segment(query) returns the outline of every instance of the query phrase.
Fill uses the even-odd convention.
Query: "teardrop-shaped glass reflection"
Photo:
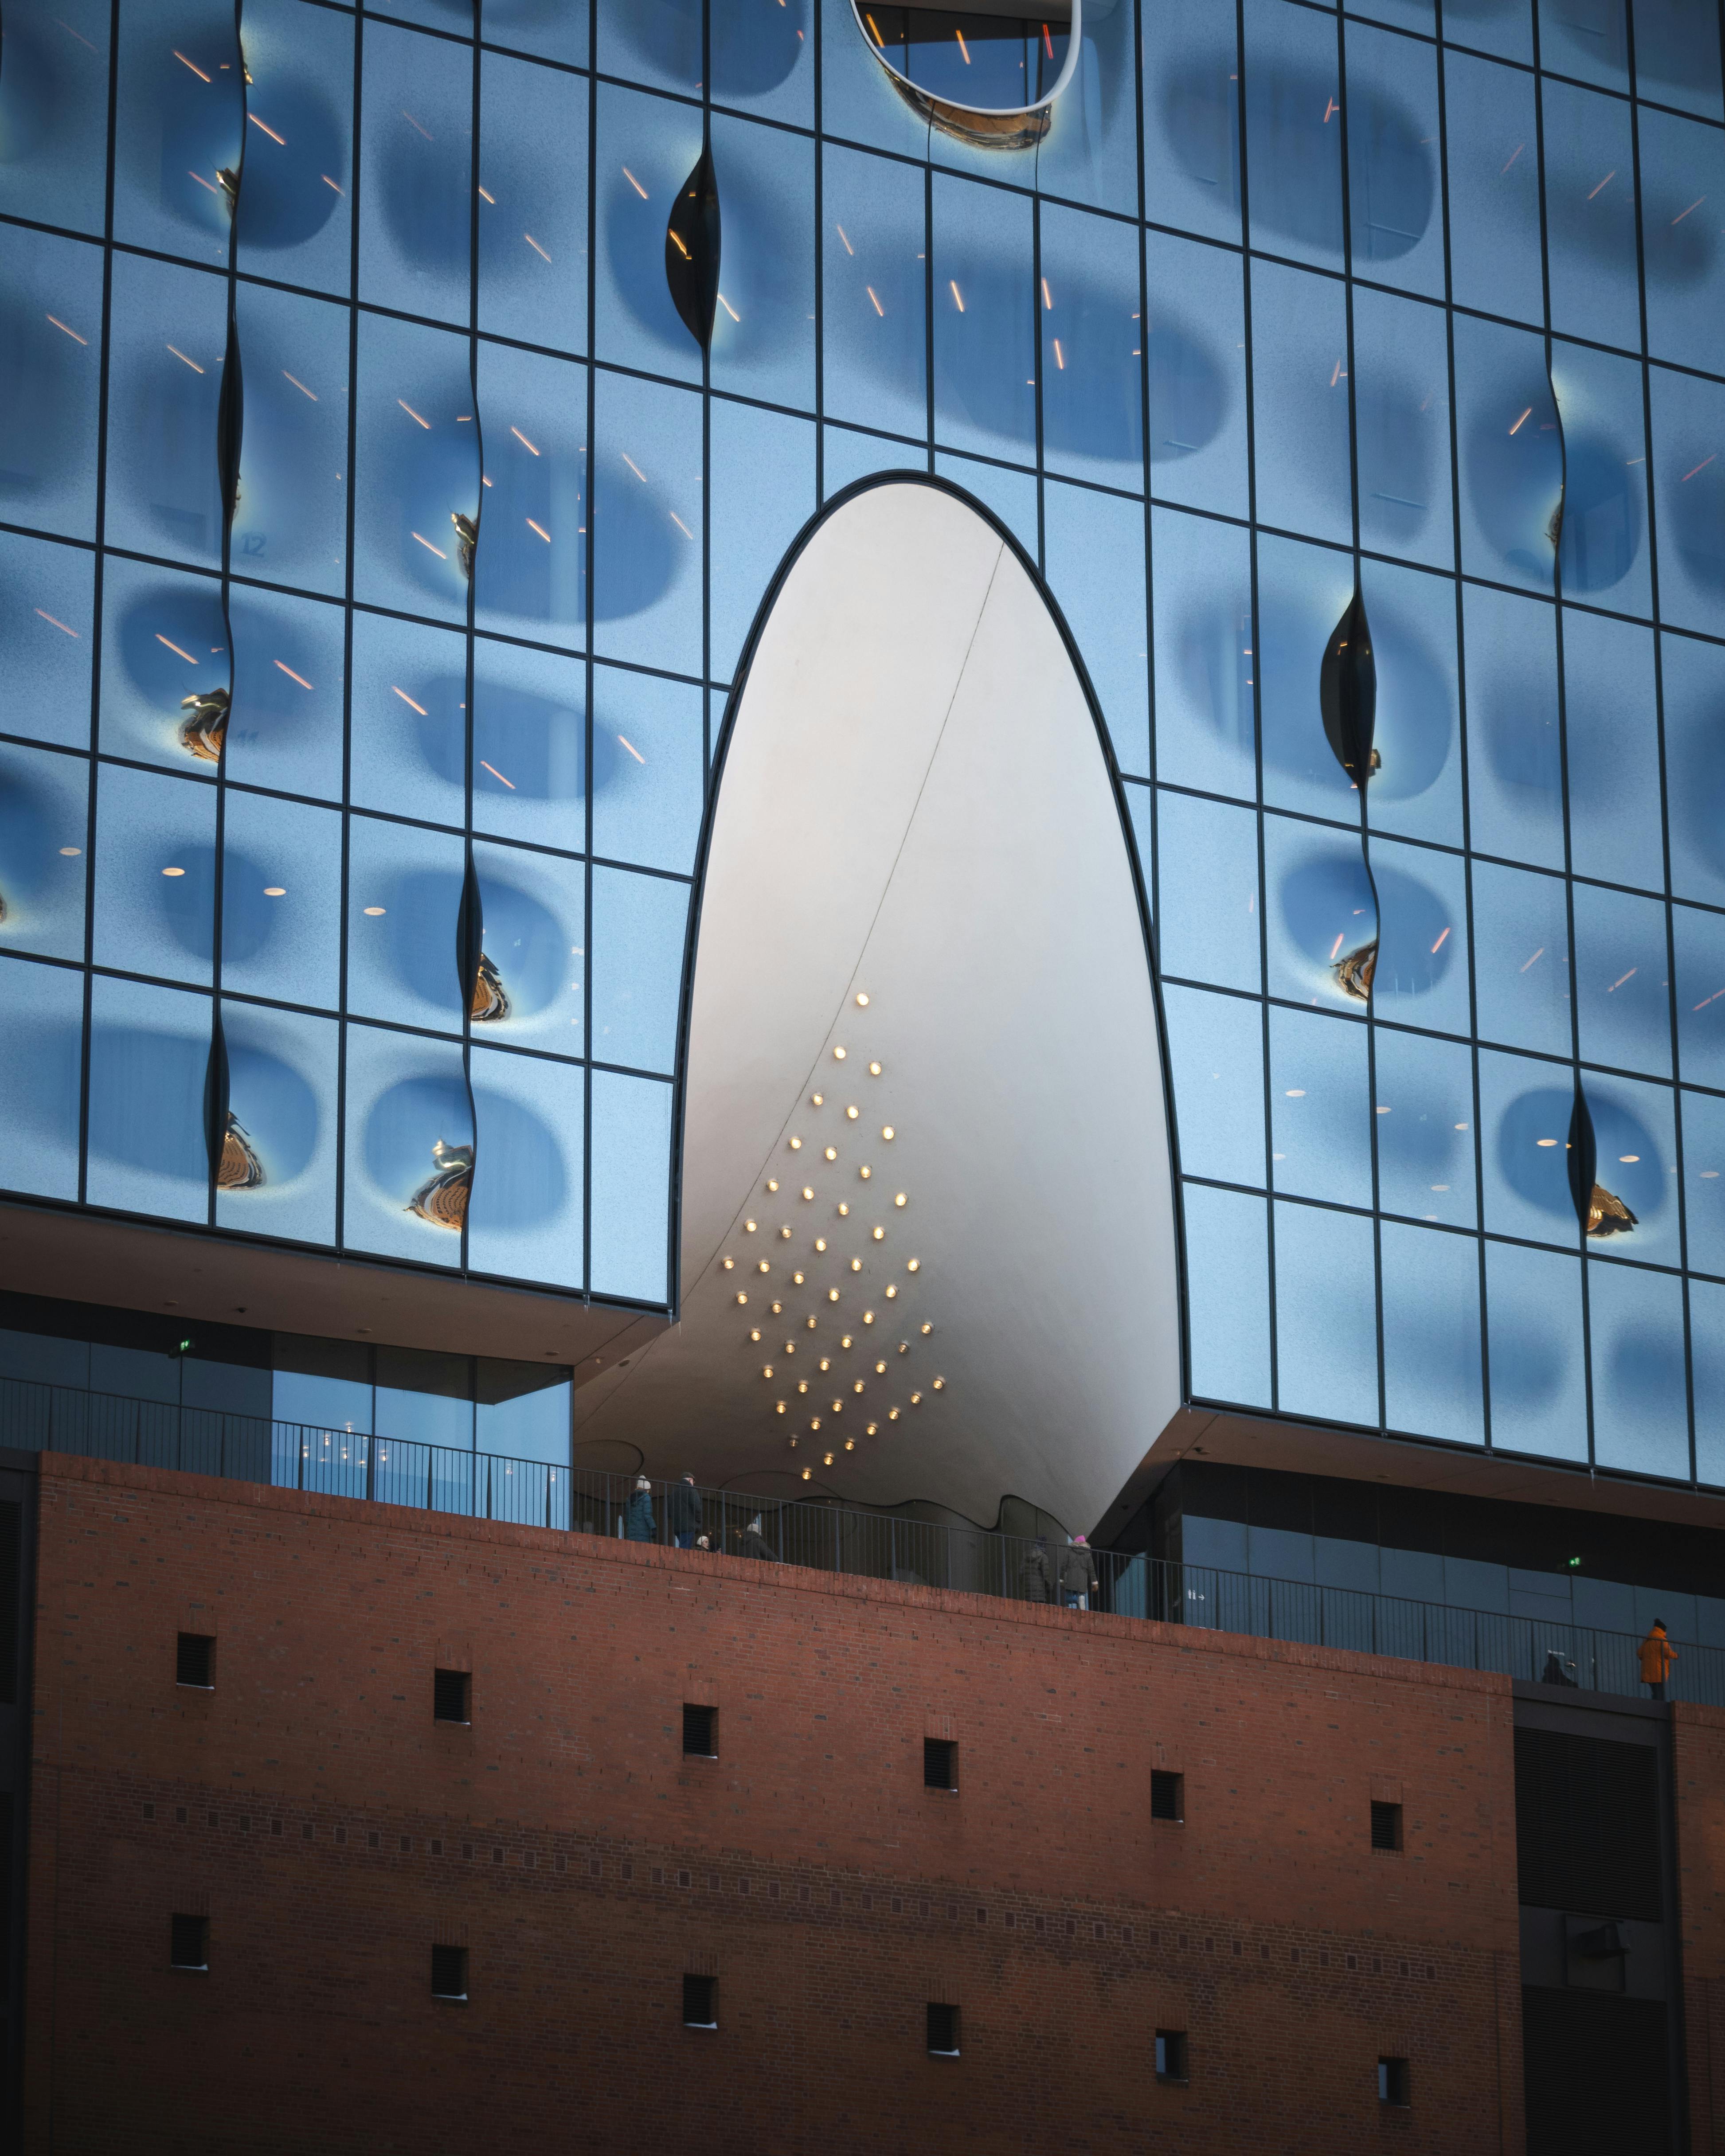
[[[1575,1089],[1567,1146],[1567,1164],[1571,1194],[1584,1236],[1596,1240],[1630,1233],[1639,1224],[1638,1217],[1620,1197],[1603,1187],[1597,1180],[1598,1147],[1593,1121],[1584,1091],[1578,1082]]]
[[[666,229],[665,255],[667,284],[676,312],[702,350],[710,345],[717,300],[721,249],[721,217],[718,189],[709,145],[703,146],[701,157],[675,197]]]
[[[1070,77],[1082,38],[1081,0],[999,0],[990,11],[869,5],[852,0],[858,27],[896,90],[917,114],[948,135],[985,146],[1004,149],[1033,146],[1047,133],[1051,105]]]
[[[1358,587],[1331,635],[1322,660],[1319,693],[1325,735],[1340,765],[1357,787],[1378,768],[1380,760],[1373,745],[1376,706],[1376,678],[1369,625],[1362,593]]]

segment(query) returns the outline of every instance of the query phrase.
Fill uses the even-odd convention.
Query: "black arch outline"
[[[681,1312],[680,1236],[689,1039],[694,974],[711,847],[729,747],[761,639],[786,582],[814,536],[833,515],[870,491],[886,485],[908,485],[948,495],[974,513],[1009,550],[1030,581],[1059,634],[1088,709],[1116,808],[1134,892],[1153,999],[1169,1156],[1182,1405],[1190,1404],[1189,1322],[1182,1177],[1159,968],[1152,917],[1123,781],[1100,704],[1078,644],[1050,588],[1019,540],[991,509],[960,485],[941,475],[904,468],[869,474],[833,495],[810,516],[786,549],[764,590],[741,651],[715,745],[693,873],[680,989],[674,1077],[667,1264],[668,1306],[674,1323]]]

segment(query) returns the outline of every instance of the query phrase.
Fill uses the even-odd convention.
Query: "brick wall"
[[[33,2150],[444,2151],[552,2134],[559,2148],[814,2151],[1116,2149],[1143,2136],[1170,2151],[1520,2150],[1520,2095],[1510,1690],[1497,1677],[50,1457],[42,1472],[27,2094]],[[181,1628],[217,1635],[214,1692],[177,1687],[172,1650]],[[168,1915],[208,1915],[209,1974],[167,1968]],[[433,1722],[432,1671],[471,1670],[472,1727]],[[468,1948],[469,2004],[430,1997],[432,1942]],[[680,2025],[681,1975],[717,1974],[719,2032]],[[683,1702],[717,1706],[719,1759],[684,1760]],[[925,2055],[927,2000],[961,2005],[962,2058]],[[1189,2032],[1190,2085],[1155,2082],[1153,2032]],[[957,1739],[960,1794],[922,1788],[927,1735]],[[1380,2111],[1379,2055],[1412,2059],[1412,2109]],[[1184,1775],[1184,1824],[1149,1820],[1152,1768]],[[1404,1851],[1369,1850],[1372,1798],[1404,1805]]]
[[[1725,2156],[1725,1710],[1678,1702],[1672,1709],[1673,1779],[1676,1807],[1685,2028],[1689,2076],[1690,2123],[1693,2156]]]

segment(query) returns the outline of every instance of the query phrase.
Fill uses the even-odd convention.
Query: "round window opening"
[[[1073,74],[1081,39],[1083,0],[963,0],[945,8],[879,6],[871,0],[851,0],[859,28],[898,92],[920,116],[949,136],[980,146],[1005,149],[1034,146],[1047,133],[1053,105]]]

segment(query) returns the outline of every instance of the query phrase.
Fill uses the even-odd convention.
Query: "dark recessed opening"
[[[1183,1776],[1176,1771],[1153,1770],[1151,1775],[1151,1814],[1153,1820],[1179,1822],[1183,1820]]]
[[[173,1968],[200,1971],[208,1970],[208,1918],[201,1915],[175,1913],[170,1917],[170,1964]]]
[[[1373,1800],[1370,1807],[1371,1817],[1370,1827],[1371,1845],[1374,1851],[1399,1851],[1403,1847],[1402,1806],[1399,1804]]]
[[[959,2007],[954,2004],[930,2002],[927,2005],[927,2049],[931,2055],[946,2057],[959,2056]]]
[[[465,1947],[449,1944],[433,1944],[431,1950],[431,1990],[434,1997],[465,2001],[468,1994],[468,1952]]]
[[[716,1978],[710,1974],[685,1974],[683,1978],[683,2020],[685,2025],[704,2029],[716,2029]]]
[[[1378,2063],[1379,2101],[1383,2103],[1404,2108],[1410,2105],[1410,2064],[1405,2057],[1380,2057]]]
[[[685,1703],[682,1711],[682,1749],[685,1756],[716,1758],[716,1708],[711,1706]]]
[[[926,1788],[955,1794],[957,1789],[957,1742],[929,1738],[924,1740],[924,1781]]]
[[[470,1722],[470,1673],[439,1668],[434,1674],[434,1717],[438,1720],[463,1724]]]
[[[213,1688],[214,1636],[182,1631],[178,1634],[177,1646],[177,1683],[181,1686],[207,1689]]]
[[[1155,2032],[1155,2070],[1158,2081],[1183,2083],[1189,2080],[1188,2042],[1186,2031],[1159,2030]]]

